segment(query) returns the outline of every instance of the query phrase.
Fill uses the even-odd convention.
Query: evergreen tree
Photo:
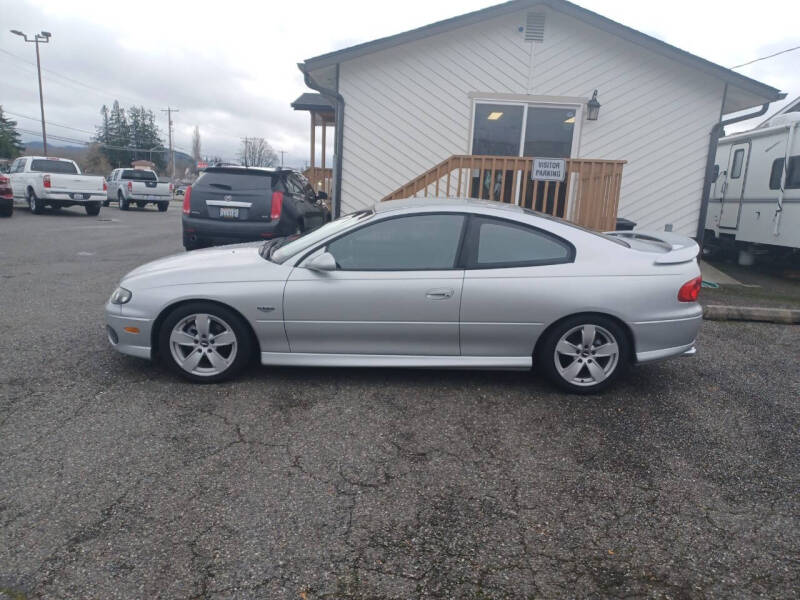
[[[119,102],[115,100],[110,110],[104,105],[100,112],[103,122],[96,129],[95,141],[99,143],[102,153],[113,167],[127,167],[135,160],[152,160],[158,170],[164,170],[167,160],[163,144],[153,111],[141,106],[130,107],[127,111],[119,106]]]
[[[11,159],[17,158],[24,150],[24,146],[21,142],[20,136],[16,129],[17,122],[6,118],[3,112],[2,106],[0,106],[0,157]]]

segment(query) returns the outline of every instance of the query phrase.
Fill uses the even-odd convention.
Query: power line
[[[61,124],[48,120],[47,121],[47,126],[55,126],[76,131],[93,135],[95,134],[95,132]],[[9,111],[4,109],[4,113],[17,117],[32,120],[41,123],[40,119],[17,113]]]
[[[749,61],[729,68],[731,69],[735,69],[761,61],[789,52],[800,49],[800,46],[796,46],[794,47],[788,48],[772,54]]]

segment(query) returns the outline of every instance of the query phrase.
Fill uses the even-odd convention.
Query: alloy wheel
[[[618,366],[620,353],[618,341],[607,329],[595,324],[584,324],[572,328],[562,335],[555,347],[554,358],[556,370],[565,381],[576,386],[589,387],[597,385],[610,377]]]
[[[229,324],[216,315],[201,313],[186,316],[173,327],[169,340],[169,345],[172,356],[179,367],[188,373],[203,377],[210,377],[222,374],[234,363],[238,349],[238,341],[233,329]]]

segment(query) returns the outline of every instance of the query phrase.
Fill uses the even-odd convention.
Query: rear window
[[[33,172],[56,173],[65,174],[78,174],[77,168],[73,162],[69,161],[65,161],[44,159],[33,159],[30,170]]]
[[[121,179],[125,180],[142,181],[157,181],[157,176],[153,171],[145,170],[126,170],[122,172]]]
[[[206,170],[201,174],[193,185],[193,190],[204,187],[220,190],[256,190],[263,191],[272,189],[276,175],[257,173],[259,174],[238,173],[234,173],[223,171],[212,171]]]

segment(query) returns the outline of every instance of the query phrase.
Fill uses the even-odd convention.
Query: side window
[[[471,226],[466,250],[467,258],[467,268],[477,269],[534,266],[572,262],[574,258],[574,249],[572,245],[556,236],[534,228],[508,221],[484,217],[475,217]]]
[[[15,173],[19,163],[19,159],[13,161],[10,166],[8,172],[11,173]]]
[[[303,193],[302,189],[297,182],[293,176],[289,175],[286,180],[287,191],[292,194],[301,194]]]
[[[790,157],[789,162],[789,166],[786,174],[785,189],[796,189],[800,188],[800,155]],[[784,157],[773,161],[770,175],[769,188],[773,190],[780,189],[781,180],[783,175],[784,161]]]
[[[404,217],[391,218],[361,228],[330,243],[326,249],[335,257],[338,268],[345,270],[447,270],[455,267],[465,216],[457,214],[426,214]]]
[[[733,162],[732,162],[730,178],[735,180],[741,176],[744,156],[744,149],[737,149],[734,153]]]

